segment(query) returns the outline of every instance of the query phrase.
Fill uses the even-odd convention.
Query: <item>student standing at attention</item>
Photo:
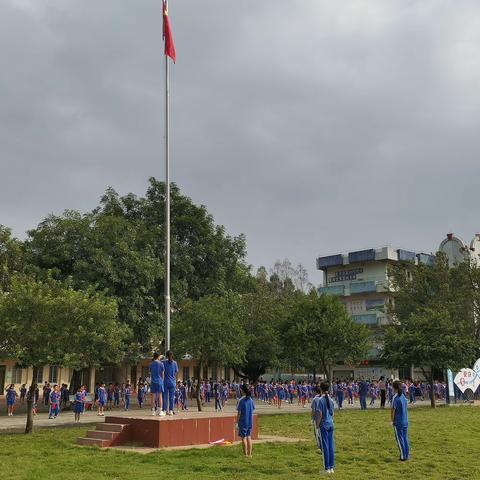
[[[334,426],[333,422],[334,410],[334,402],[329,397],[328,391],[331,385],[327,382],[322,382],[320,385],[320,398],[316,397],[316,401],[312,405],[312,415],[316,426],[319,431],[322,454],[324,466],[324,473],[334,473]]]
[[[14,384],[11,384],[6,391],[6,397],[8,416],[13,416],[13,412],[14,412],[17,395]]]
[[[162,361],[165,369],[164,391],[163,396],[163,411],[168,415],[173,415],[174,411],[175,391],[177,379],[176,378],[178,371],[178,367],[176,362],[173,358],[173,352],[170,350],[166,352],[166,360]]]
[[[400,381],[397,380],[393,382],[393,389],[395,394],[392,400],[391,419],[398,447],[400,451],[400,460],[405,461],[409,459],[408,421],[407,400],[403,392],[403,387]]]
[[[160,416],[166,415],[165,414],[162,409],[162,395],[164,391],[164,374],[165,368],[163,363],[159,359],[159,353],[154,353],[152,361],[150,365],[150,376],[151,380],[150,385],[151,399],[151,403],[152,415],[156,415],[157,407]]]
[[[251,397],[251,392],[247,384],[242,384],[241,390],[243,395],[239,401],[237,407],[237,416],[238,434],[242,441],[243,454],[247,457],[252,457],[252,444],[251,433],[253,426],[253,413],[255,409],[254,403]]]

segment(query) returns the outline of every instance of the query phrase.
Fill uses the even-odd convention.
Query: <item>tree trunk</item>
[[[328,382],[331,382],[329,369],[324,360],[321,360],[323,371],[324,369],[324,373]]]
[[[73,371],[69,387],[69,391],[74,394],[82,384],[81,385],[82,374],[81,370],[73,370]]]
[[[201,361],[200,360],[199,365],[197,378],[196,397],[198,411],[202,411],[201,396],[201,378],[203,367],[203,362]]]
[[[36,381],[38,374],[38,367],[34,366],[33,371],[32,382],[29,388],[29,394],[27,398],[27,420],[24,434],[29,434],[33,433],[33,407],[35,399]]]

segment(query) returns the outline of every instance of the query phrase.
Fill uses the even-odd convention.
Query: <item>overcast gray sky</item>
[[[480,2],[476,0],[170,0],[170,15],[177,51],[177,63],[172,70],[172,178],[197,203],[203,203],[230,234],[246,233],[251,264],[271,266],[278,257],[305,264],[315,284],[321,279],[314,266],[315,256],[386,244],[431,252],[449,230],[468,240],[480,229],[479,201],[480,93]],[[65,208],[92,210],[109,184],[122,193],[144,194],[148,176],[163,177],[163,58],[161,0],[0,0],[0,223],[10,226],[20,238],[50,212],[61,213]]]

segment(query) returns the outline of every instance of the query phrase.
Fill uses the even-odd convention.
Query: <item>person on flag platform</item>
[[[155,351],[152,361],[150,365],[150,374],[151,380],[150,385],[151,399],[151,403],[152,415],[155,415],[158,408],[158,414],[162,416],[166,415],[162,408],[162,397],[164,390],[164,385],[165,367],[163,363],[159,359],[159,354]]]
[[[163,402],[163,411],[168,415],[173,415],[174,413],[175,390],[177,381],[178,367],[177,362],[173,358],[173,352],[170,350],[166,352],[166,358],[163,362],[164,368],[164,379]]]

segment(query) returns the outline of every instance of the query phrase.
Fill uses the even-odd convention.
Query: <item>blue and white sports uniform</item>
[[[163,393],[164,389],[164,377],[163,379],[165,368],[164,363],[159,360],[153,360],[150,365],[150,378],[151,376],[150,393],[155,394]]]
[[[240,414],[238,425],[239,437],[243,438],[251,436],[251,432],[253,427],[253,413],[255,409],[254,403],[251,397],[243,396],[239,401],[237,406],[237,410]]]
[[[324,466],[325,470],[330,470],[334,468],[334,426],[333,422],[334,408],[334,401],[327,396],[321,396],[317,395],[313,400],[311,406],[315,423],[316,426],[321,412],[321,418],[318,431],[319,439],[318,446],[321,447]]]
[[[107,399],[107,393],[105,387],[99,387],[97,391],[98,397],[98,402],[99,406],[105,406]]]
[[[78,414],[82,413],[83,411],[83,396],[81,392],[77,392],[75,396],[74,407],[74,412]]]
[[[409,459],[408,420],[407,400],[404,394],[400,395],[396,394],[392,400],[392,410],[394,411],[393,424],[395,436],[400,452],[400,460],[404,461]]]
[[[16,393],[15,389],[11,388],[10,387],[7,391],[6,396],[7,406],[12,407],[15,403],[17,394]]]
[[[163,411],[169,411],[173,412],[174,410],[175,391],[176,385],[176,376],[178,372],[178,366],[175,360],[163,360],[164,370],[164,381],[163,402],[163,406],[162,404]]]

